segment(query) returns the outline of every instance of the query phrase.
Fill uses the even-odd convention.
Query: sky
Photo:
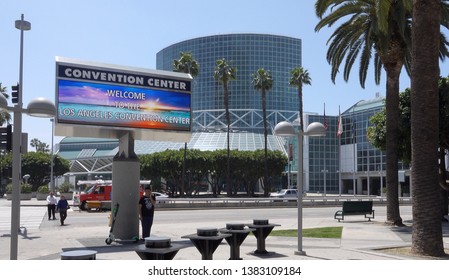
[[[358,77],[358,65],[354,64],[350,79],[346,83],[339,74],[334,85],[330,79],[331,69],[326,59],[327,42],[335,27],[324,28],[318,33],[314,30],[318,20],[314,12],[314,0],[253,1],[231,0],[224,1],[198,0],[165,0],[161,1],[135,0],[79,0],[75,1],[63,0],[13,0],[0,0],[0,34],[2,41],[0,55],[0,82],[11,92],[11,87],[19,81],[20,30],[16,29],[14,23],[24,14],[25,20],[31,22],[31,30],[24,32],[23,97],[24,108],[33,98],[42,97],[55,101],[55,56],[96,62],[151,69],[156,69],[156,53],[169,45],[192,38],[212,35],[234,33],[263,33],[288,36],[302,39],[302,66],[309,71],[313,85],[304,87],[304,111],[323,114],[325,104],[326,115],[338,115],[339,107],[344,111],[360,100],[367,100],[375,97],[376,92],[385,97],[385,76],[383,72],[380,86],[375,84],[372,71],[368,74],[365,89],[361,88]],[[51,120],[32,117],[24,115],[22,131],[28,133],[28,141],[34,138],[51,145],[52,139]],[[401,74],[400,91],[410,86],[410,80],[405,71]],[[441,75],[449,75],[449,68],[447,62],[441,64]],[[64,137],[55,135],[54,144],[58,143]]]

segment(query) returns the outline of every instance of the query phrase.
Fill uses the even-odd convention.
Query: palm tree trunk
[[[298,87],[298,91],[299,107],[299,118],[301,123],[300,124],[300,131],[304,131],[304,127],[303,112],[303,108],[302,91],[302,85],[301,83]]]
[[[441,202],[442,220],[447,222],[448,220],[443,216],[448,215],[448,193],[447,189],[448,187],[446,182],[447,178],[446,173],[446,164],[445,162],[446,150],[440,146],[439,153],[439,175],[440,173],[439,182],[440,186]]]
[[[227,131],[227,164],[226,179],[227,195],[229,198],[232,194],[232,187],[230,173],[230,119],[229,106],[229,102],[228,87],[226,81],[224,84],[223,82],[224,94],[224,98],[226,115]]]
[[[399,128],[399,79],[402,62],[400,65],[396,64],[390,66],[386,64],[385,68],[387,73],[386,92],[386,173],[387,195],[387,223],[392,225],[403,226],[402,220],[399,209],[398,180],[398,150]]]
[[[439,134],[438,115],[439,111],[438,94],[439,62],[438,63],[440,30],[440,0],[414,0],[413,4],[412,51],[412,69],[411,124],[412,158],[413,165],[412,169],[413,187],[412,207],[413,215],[412,248],[413,253],[438,257],[444,255],[441,221],[441,207],[435,207],[435,203],[439,202],[438,146]]]
[[[267,129],[266,102],[266,93],[264,89],[262,87],[262,104],[263,112],[264,132],[264,196],[268,196],[271,190],[271,187],[268,176],[268,164],[267,159],[268,161],[267,148],[267,137],[268,133]]]

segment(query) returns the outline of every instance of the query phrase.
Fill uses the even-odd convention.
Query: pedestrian
[[[55,220],[56,220],[55,214],[55,210],[57,202],[56,197],[55,197],[53,192],[50,192],[46,199],[47,201],[48,219],[49,220],[51,220],[52,217],[54,221]]]
[[[67,210],[71,208],[70,207],[64,195],[61,195],[56,207],[56,210],[59,212],[60,216],[60,222],[61,226],[64,226],[64,222],[67,216]]]
[[[150,186],[146,186],[144,192],[144,194],[139,200],[138,208],[139,218],[141,220],[142,230],[142,237],[143,239],[150,236],[151,229],[153,222],[154,215],[155,197],[152,193],[151,188]]]

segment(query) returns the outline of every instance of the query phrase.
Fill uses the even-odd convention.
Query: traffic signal
[[[11,151],[12,149],[12,125],[8,124],[7,126],[7,130],[6,145],[6,149],[7,151]]]
[[[12,86],[12,103],[17,104],[19,103],[20,87],[19,83],[16,84],[18,85]]]

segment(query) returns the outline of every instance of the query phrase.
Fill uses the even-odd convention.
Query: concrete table
[[[71,251],[67,251],[60,254],[61,258],[61,260],[96,260],[96,257],[97,251],[93,250],[73,250]]]
[[[218,230],[222,233],[227,234],[231,234],[231,236],[230,237],[226,237],[225,239],[230,246],[230,260],[241,260],[240,255],[240,247],[243,242],[247,236],[250,232],[256,230],[247,228],[245,230],[245,226],[244,224],[240,224],[228,223],[227,225],[226,223],[226,228]]]
[[[170,238],[166,237],[146,237],[145,240],[145,244],[139,245],[135,248],[135,251],[139,256],[142,260],[172,260],[176,255],[180,249],[190,246],[186,244],[180,244],[172,243]]]
[[[257,240],[257,250],[253,252],[256,254],[267,254],[268,252],[265,247],[265,240],[267,237],[271,232],[275,226],[281,226],[278,224],[270,224],[268,220],[269,219],[253,219],[253,224],[249,224],[247,225],[250,229],[254,229],[253,233]]]
[[[230,237],[232,234],[222,234],[218,233],[218,229],[214,228],[198,228],[196,234],[193,234],[180,237],[182,238],[186,238],[190,239],[202,256],[202,260],[213,260],[213,254],[224,238]]]

